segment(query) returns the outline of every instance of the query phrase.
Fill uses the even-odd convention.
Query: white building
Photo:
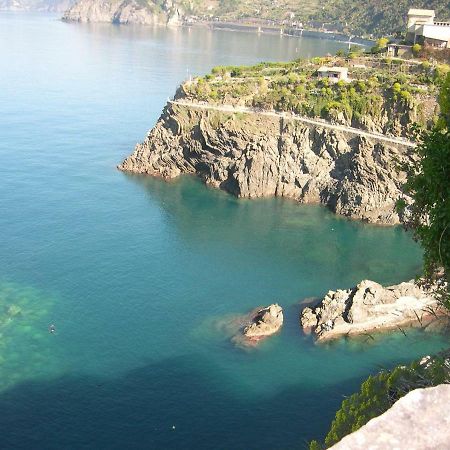
[[[318,69],[318,77],[324,79],[322,78],[327,78],[331,82],[335,83],[339,81],[349,81],[348,76],[348,67],[329,67],[323,66]]]
[[[435,14],[434,10],[414,9],[410,9],[408,13],[407,32],[407,40],[412,43],[417,43],[423,45],[428,45],[433,47],[446,48],[450,48],[450,22],[435,22]]]

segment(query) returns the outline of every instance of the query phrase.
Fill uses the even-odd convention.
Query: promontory
[[[415,129],[431,127],[438,113],[436,97],[442,75],[440,66],[365,57],[348,60],[330,57],[281,63],[263,63],[248,67],[215,67],[210,75],[186,81],[179,87],[173,100],[168,102],[160,118],[143,143],[137,145],[133,153],[119,166],[121,170],[158,176],[168,179],[184,174],[196,174],[208,184],[225,190],[239,197],[251,198],[273,196],[289,197],[303,203],[322,203],[338,214],[378,224],[395,224],[401,221],[395,205],[400,199],[409,202],[400,189],[406,178],[405,168],[415,159]]]

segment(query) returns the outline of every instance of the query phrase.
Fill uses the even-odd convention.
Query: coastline
[[[259,26],[255,24],[221,21],[197,21],[199,22],[188,23],[184,22],[180,26],[193,28],[200,27],[206,27],[215,30],[252,33],[261,34],[273,34],[282,36],[295,37],[299,38],[306,37],[329,40],[334,40],[338,42],[365,47],[374,45],[374,41],[358,36],[349,35],[339,32],[323,31],[318,29],[285,27],[281,25],[266,26]]]
[[[175,28],[207,28],[215,31],[242,32],[247,33],[279,35],[294,38],[300,38],[305,37],[317,39],[330,40],[342,43],[364,47],[371,47],[375,42],[362,36],[350,35],[336,31],[330,31],[311,28],[298,28],[279,24],[275,25],[260,25],[249,23],[242,23],[234,21],[224,21],[198,20],[190,22],[186,19],[172,22],[169,16],[165,22],[157,20],[152,20],[148,22],[132,22],[123,23],[107,21],[101,21],[81,20],[71,19],[65,16],[68,10],[66,10],[60,20],[67,23],[109,23],[112,25],[122,25],[133,26],[137,25],[152,26]],[[25,12],[33,12],[29,10]]]
[[[413,280],[395,285],[384,287],[378,283],[368,280],[363,280],[358,285],[346,290],[329,291],[315,307],[305,307],[300,314],[301,327],[306,334],[313,333],[319,343],[346,336],[366,335],[371,338],[370,333],[376,333],[397,330],[405,334],[402,327],[410,327],[426,329],[430,326],[435,330],[448,328],[448,314],[439,302],[434,296],[433,291],[422,288]]]

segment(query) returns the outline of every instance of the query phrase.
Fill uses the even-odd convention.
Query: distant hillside
[[[0,11],[34,11],[57,12],[62,12],[68,9],[76,0],[0,0]]]
[[[332,21],[330,22],[340,21],[347,24],[350,31],[359,35],[368,34],[372,34],[376,36],[387,35],[396,31],[404,31],[406,24],[406,19],[407,11],[412,7],[418,8],[435,9],[437,19],[444,21],[450,19],[450,2],[439,0],[398,0],[394,1],[384,0],[353,0],[349,1],[339,0],[330,0],[324,4],[324,9],[318,11],[315,15],[316,20]]]
[[[84,21],[102,21],[120,23],[164,23],[168,21],[178,23],[188,16],[196,16],[198,20],[244,21],[274,21],[278,24],[285,22],[299,22],[329,29],[335,29],[363,36],[379,36],[391,34],[405,29],[407,12],[410,7],[415,7],[435,9],[439,20],[450,19],[450,5],[448,1],[428,0],[400,0],[395,2],[390,0],[331,0],[323,4],[316,0],[305,0],[301,3],[295,0],[154,0],[79,0],[64,16],[65,20]]]

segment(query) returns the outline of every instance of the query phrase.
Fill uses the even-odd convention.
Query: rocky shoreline
[[[370,334],[391,331],[400,331],[404,333],[406,328],[419,328],[433,332],[448,332],[450,328],[450,316],[431,292],[420,286],[412,280],[395,285],[385,287],[373,281],[363,280],[353,288],[342,290],[330,291],[314,306],[304,306],[300,313],[300,327],[304,334],[312,334],[317,342],[321,343],[344,337],[368,336],[374,338]],[[254,347],[264,340],[280,331],[284,321],[283,308],[275,303],[265,307],[259,307],[244,315],[234,317],[225,321],[227,333],[230,332],[231,340],[236,346],[244,348]]]
[[[402,222],[396,210],[396,203],[403,195],[401,189],[407,175],[399,169],[401,163],[409,164],[414,158],[413,149],[385,142],[381,142],[316,125],[307,124],[285,117],[272,117],[259,113],[249,114],[229,113],[196,108],[185,105],[168,103],[160,118],[143,143],[137,145],[133,153],[118,166],[120,170],[146,174],[171,179],[183,174],[196,174],[207,184],[224,190],[238,197],[250,198],[276,196],[291,198],[303,203],[319,203],[325,205],[335,213],[372,223],[393,225]]]
[[[406,282],[391,286],[385,287],[373,281],[363,280],[356,286],[350,289],[344,290],[329,291],[317,306],[313,308],[307,307],[301,312],[300,321],[302,329],[307,333],[313,333],[320,342],[344,336],[350,336],[410,327],[426,328],[435,324],[444,324],[448,319],[444,314],[444,310],[430,292],[420,287],[412,281]]]
[[[148,7],[136,0],[114,1],[103,1],[99,2],[90,0],[79,0],[64,12],[62,20],[68,22],[84,22],[124,24],[153,25],[181,25],[183,21],[183,10],[171,0],[165,0],[160,8],[156,7]]]

